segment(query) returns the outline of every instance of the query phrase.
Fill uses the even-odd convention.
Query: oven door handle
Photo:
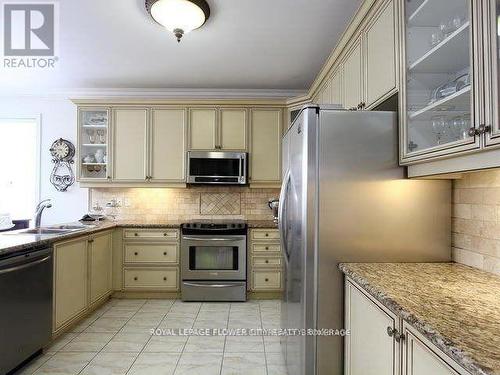
[[[186,282],[183,282],[184,285],[188,286],[197,287],[216,288],[224,288],[239,287],[242,285],[224,284],[202,284]]]
[[[183,240],[198,241],[240,241],[245,239],[245,237],[244,236],[238,237],[232,237],[216,238],[210,237],[212,238],[193,237],[189,236],[183,236],[182,238]]]

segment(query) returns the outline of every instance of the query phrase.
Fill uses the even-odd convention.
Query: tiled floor
[[[103,375],[108,374],[123,375],[286,375],[278,336],[152,336],[149,330],[153,328],[169,329],[186,328],[261,328],[268,329],[279,328],[280,308],[280,301],[251,301],[244,303],[186,303],[176,300],[123,300],[113,299],[58,340],[40,356],[20,370],[15,374],[49,374],[53,375],[86,374]]]

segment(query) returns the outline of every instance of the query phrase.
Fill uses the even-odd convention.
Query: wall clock
[[[55,141],[54,141],[49,151],[51,152],[52,158],[52,162],[55,164],[50,176],[50,181],[58,191],[65,192],[68,188],[68,187],[74,184],[75,178],[71,165],[74,163],[75,147],[70,141],[61,138]]]

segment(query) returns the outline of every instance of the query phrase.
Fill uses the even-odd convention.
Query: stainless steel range
[[[247,259],[247,224],[240,222],[194,222],[182,224],[181,229],[182,233],[181,246],[181,289],[183,301],[246,301]]]

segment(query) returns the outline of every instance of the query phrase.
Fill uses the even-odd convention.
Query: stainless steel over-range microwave
[[[214,184],[237,185],[244,185],[248,183],[247,174],[247,153],[241,152],[216,152],[190,151],[188,154],[188,177],[187,182],[190,184]]]

